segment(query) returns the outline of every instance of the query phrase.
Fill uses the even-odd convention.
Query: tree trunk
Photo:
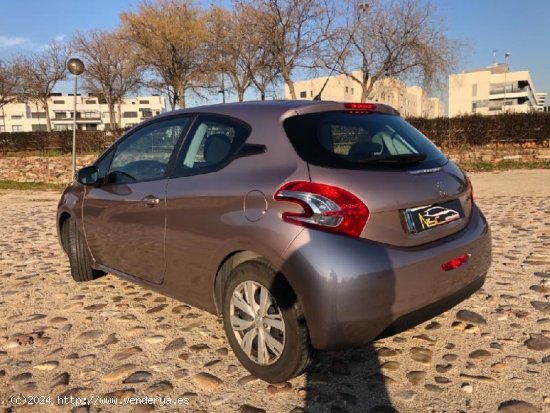
[[[177,98],[177,93],[174,89],[173,95],[171,97],[169,93],[169,102],[172,111],[175,110],[178,97]]]
[[[242,88],[238,88],[237,90],[238,98],[239,102],[243,102],[244,100],[244,90]]]
[[[6,130],[6,122],[5,118],[4,105],[1,106],[2,114],[3,130],[4,132],[8,132]]]
[[[181,109],[185,109],[186,105],[186,96],[185,98],[186,84],[184,83],[178,88],[179,102],[179,106]]]
[[[260,97],[261,101],[265,101],[266,95],[265,89],[261,89],[263,90],[260,90]]]
[[[121,104],[122,104],[120,100],[118,103],[118,128],[119,130],[122,129],[122,121]]]
[[[117,128],[116,120],[115,117],[116,117],[115,112],[114,101],[113,103],[111,99],[110,101],[108,101],[109,116],[109,120],[110,130],[116,130]]]
[[[48,132],[52,130],[51,121],[47,99],[44,101],[43,102],[43,106],[46,113],[46,117],[47,129]]]
[[[283,78],[287,86],[288,86],[291,97],[292,100],[296,100],[296,94],[294,86],[294,83],[290,77],[290,75],[287,71],[283,71],[282,76],[283,74]]]
[[[362,93],[361,94],[361,102],[366,102],[366,101],[368,97],[369,89],[366,83],[362,83],[364,84],[361,84]]]

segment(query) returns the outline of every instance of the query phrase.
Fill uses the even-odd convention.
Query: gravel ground
[[[507,412],[550,412],[550,171],[511,171],[499,173],[472,174],[476,199],[491,223],[494,240],[493,266],[483,289],[455,308],[411,330],[373,343],[364,349],[321,355],[307,374],[283,384],[269,385],[248,375],[228,347],[219,318],[109,275],[93,282],[77,284],[71,281],[68,263],[57,242],[54,224],[58,192],[0,192],[0,399],[0,411],[143,412],[147,411],[186,412]],[[109,404],[133,396],[132,406]],[[16,405],[23,401],[22,395],[36,404]],[[135,404],[147,397],[156,404]],[[172,404],[160,407],[161,399]],[[93,398],[88,406],[82,399]]]

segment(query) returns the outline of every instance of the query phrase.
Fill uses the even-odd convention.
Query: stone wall
[[[550,161],[550,150],[547,146],[531,144],[490,144],[482,146],[466,146],[459,148],[452,148],[443,149],[443,152],[451,159],[459,163],[467,163],[480,161],[491,162],[499,162],[508,160],[524,162],[543,161]]]
[[[0,180],[7,180],[25,182],[68,183],[70,179],[71,165],[71,155],[46,157],[34,156],[22,156],[0,157]],[[506,160],[523,161],[528,162],[545,160],[550,162],[550,148],[530,145],[501,144],[497,145],[467,147],[443,150],[450,158],[460,163],[474,162],[478,161],[495,162]],[[90,164],[96,159],[97,155],[78,155],[77,160],[77,167],[80,168]]]
[[[70,182],[71,168],[71,155],[67,156],[44,157],[34,156],[24,156],[0,157],[0,180],[6,180],[24,182],[68,183]],[[90,164],[98,157],[95,155],[82,155],[77,157],[77,169]]]

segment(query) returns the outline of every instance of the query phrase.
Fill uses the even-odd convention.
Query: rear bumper
[[[442,240],[414,248],[397,248],[364,240],[306,229],[301,233],[286,252],[282,271],[293,287],[303,308],[313,346],[321,350],[328,350],[362,346],[382,334],[391,334],[428,319],[450,308],[466,298],[482,286],[491,262],[491,240],[489,226],[480,211],[474,206],[470,221],[466,227],[459,232]],[[443,271],[440,265],[463,254],[471,254],[467,263],[452,271]]]

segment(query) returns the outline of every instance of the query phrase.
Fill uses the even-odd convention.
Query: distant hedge
[[[72,131],[53,131],[49,132],[22,132],[0,133],[0,153],[4,155],[12,153],[28,152],[35,153],[50,152],[70,153],[72,150]],[[121,132],[115,131],[111,132],[103,131],[77,131],[76,140],[76,145],[78,153],[93,153],[101,151],[107,147],[119,137]]]
[[[513,113],[489,116],[469,115],[451,118],[437,118],[433,119],[417,118],[406,119],[439,146],[448,148],[466,146],[486,145],[493,143],[508,143],[531,144],[550,146],[550,112],[536,112],[534,113],[512,114]],[[72,131],[53,131],[51,132],[24,132],[0,133],[0,154],[6,155],[11,153],[24,152],[51,152],[70,153],[72,149]],[[103,150],[121,135],[121,131],[77,131],[77,152],[82,153],[94,153]]]
[[[453,147],[467,145],[486,145],[492,143],[532,143],[549,146],[550,142],[550,112],[535,112],[533,113],[510,113],[490,116],[474,115],[468,115],[451,118],[437,118],[433,119],[417,118],[408,118],[407,120],[438,145],[444,147]]]

